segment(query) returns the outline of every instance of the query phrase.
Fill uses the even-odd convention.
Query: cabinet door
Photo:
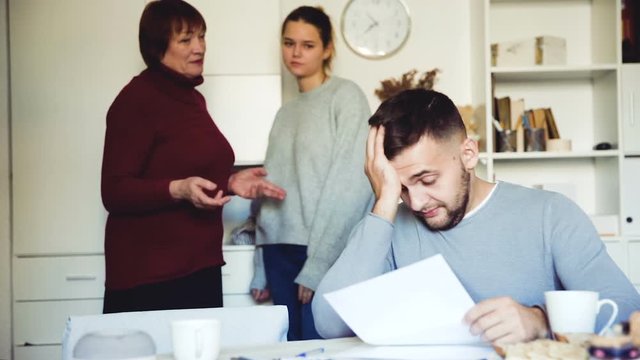
[[[13,202],[13,245],[15,254],[100,253],[103,249],[105,211],[100,198],[100,174],[106,111],[123,86],[144,67],[138,48],[138,27],[140,15],[145,4],[145,0],[68,0],[62,1],[40,0],[10,0],[9,13],[10,35],[11,79]]]
[[[635,259],[629,262],[629,277],[631,281],[636,287],[640,287],[640,262],[636,260],[640,258],[640,239],[636,239],[629,242],[629,259]]]
[[[622,271],[628,276],[627,253],[626,244],[618,240],[604,240],[607,251],[610,256]]]
[[[258,304],[253,300],[252,295],[223,295],[223,303],[224,307],[239,307],[254,306]],[[264,303],[267,304],[272,304],[270,303]]]
[[[206,33],[207,53],[205,57],[204,70],[204,75],[226,75],[239,74],[250,75],[280,74],[280,0],[239,0],[232,1],[226,0],[186,0],[202,13],[208,28]]]
[[[622,235],[640,235],[640,192],[638,188],[639,184],[638,180],[640,177],[640,157],[626,157],[623,162],[621,185],[621,202],[622,208],[621,221]]]
[[[17,302],[14,306],[14,343],[18,346],[23,346],[27,344],[36,345],[57,344],[61,343],[68,317],[72,315],[90,315],[102,313],[103,300],[99,299],[92,300],[41,301],[25,302]],[[59,358],[58,354],[55,358]]]
[[[61,349],[61,345],[48,345],[46,346],[16,346],[14,349],[14,360],[43,360],[60,359],[62,351]]]
[[[82,299],[99,298],[104,297],[105,268],[104,256],[74,256],[31,258],[19,258],[14,260],[14,299],[19,301],[24,300]]]
[[[226,265],[222,267],[223,295],[245,295],[250,293],[250,283],[253,276],[253,256],[254,252],[253,247],[247,246],[238,246],[238,250],[233,246],[227,246],[224,250],[224,257]]]
[[[621,96],[623,128],[623,143],[625,154],[632,155],[640,155],[640,64],[626,64],[622,66],[621,75]]]
[[[281,104],[281,80],[279,75],[221,75],[219,76],[205,76],[205,82],[198,89],[206,99],[208,109],[215,122],[230,143],[235,153],[236,165],[250,165],[263,163],[268,143],[268,136],[275,116]]]

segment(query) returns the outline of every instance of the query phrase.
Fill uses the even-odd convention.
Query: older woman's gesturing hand
[[[243,170],[237,172],[230,177],[228,185],[229,190],[235,194],[244,198],[251,199],[262,197],[269,197],[279,200],[283,200],[286,196],[286,191],[278,186],[266,180],[267,172],[263,167],[256,167]]]
[[[375,127],[371,127],[368,135],[366,152],[365,171],[376,197],[376,201],[372,211],[375,214],[393,222],[396,215],[402,187],[398,174],[384,154],[384,143],[385,129],[383,125]]]
[[[218,187],[218,185],[206,179],[197,176],[184,179],[171,181],[169,188],[170,193],[173,198],[177,200],[186,200],[192,203],[196,208],[205,209],[211,209],[222,206],[231,200],[231,196],[223,196],[223,191],[221,190],[217,191],[214,197],[211,197],[206,194],[204,190],[213,191]]]

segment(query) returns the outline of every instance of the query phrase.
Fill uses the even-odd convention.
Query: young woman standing
[[[320,337],[315,330],[310,303],[317,285],[344,248],[350,230],[367,211],[372,192],[363,171],[365,147],[370,111],[365,95],[354,82],[330,75],[331,61],[335,52],[332,27],[329,17],[319,8],[302,6],[290,13],[283,22],[281,34],[282,59],[287,69],[296,79],[300,95],[282,106],[276,116],[270,135],[265,165],[272,182],[277,183],[287,191],[287,198],[283,201],[263,200],[257,218],[256,243],[262,247],[266,284],[256,278],[252,286],[254,298],[261,300],[270,293],[275,304],[287,305],[289,312],[289,340],[311,339]]]

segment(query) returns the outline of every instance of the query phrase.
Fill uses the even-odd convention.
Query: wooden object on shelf
[[[572,147],[572,143],[570,139],[561,139],[555,138],[557,139],[548,139],[546,149],[551,152],[566,152],[571,151]]]
[[[566,40],[560,37],[544,35],[522,40],[504,42],[491,44],[492,66],[505,67],[542,65],[565,65],[567,60],[566,47]]]

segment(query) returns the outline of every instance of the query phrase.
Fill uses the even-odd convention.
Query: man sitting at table
[[[492,183],[478,178],[473,171],[478,161],[478,146],[474,140],[467,138],[464,124],[454,103],[444,94],[421,89],[405,91],[383,103],[369,121],[371,127],[367,143],[365,170],[376,196],[373,210],[353,229],[348,245],[319,285],[312,306],[318,332],[326,338],[354,335],[327,302],[323,294],[360,282],[437,254],[442,254],[476,304],[464,315],[471,332],[494,344],[508,344],[547,336],[549,332],[544,311],[544,291],[558,289],[596,290],[600,296],[613,299],[619,306],[618,321],[627,319],[633,310],[640,310],[640,295],[610,257],[588,216],[575,204],[560,194],[502,182]],[[597,328],[602,326],[611,313],[605,311],[598,317]]]

